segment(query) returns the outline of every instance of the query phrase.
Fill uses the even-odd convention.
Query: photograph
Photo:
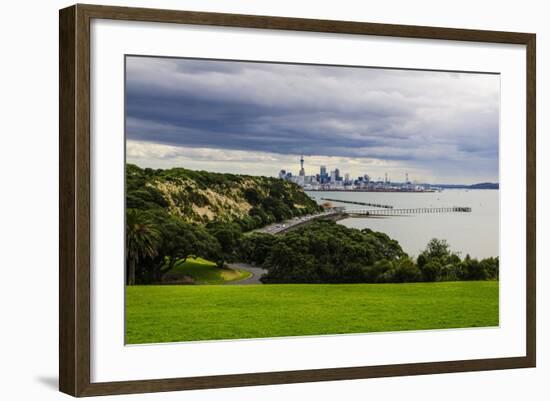
[[[307,64],[260,61],[125,55],[125,344],[140,344],[416,331],[499,327],[499,281],[500,213],[499,168],[501,74],[493,72],[402,69],[379,66]]]

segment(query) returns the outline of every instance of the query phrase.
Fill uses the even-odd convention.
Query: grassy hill
[[[228,222],[234,221],[243,222],[253,228],[277,221],[317,211],[320,207],[296,184],[271,177],[225,174],[176,168],[164,170],[160,169],[141,168],[135,165],[127,164],[126,171],[127,208],[144,210],[162,208],[166,210],[173,216],[178,217],[189,223],[205,224],[214,220]]]
[[[402,284],[335,284],[199,286],[135,286],[126,288],[126,342],[130,344],[203,340],[250,338],[350,333],[498,326],[499,322],[498,298],[499,286],[497,281],[472,281],[467,282],[414,283]]]
[[[234,281],[243,280],[250,276],[249,272],[242,270],[226,268],[222,269],[218,268],[214,263],[202,258],[189,258],[185,261],[181,260],[175,264],[174,269],[163,278],[166,283],[170,283],[205,284],[223,284]]]

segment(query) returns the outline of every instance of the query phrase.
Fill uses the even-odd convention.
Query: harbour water
[[[489,190],[447,189],[440,192],[409,193],[405,192],[359,192],[307,191],[308,195],[320,203],[327,202],[320,198],[340,199],[350,201],[391,205],[395,208],[428,208],[461,206],[473,208],[470,213],[432,213],[386,217],[348,218],[338,222],[350,228],[367,228],[385,233],[399,242],[405,252],[412,256],[416,256],[423,250],[431,238],[446,239],[453,251],[459,253],[463,258],[466,254],[478,258],[494,257],[499,255],[499,190]],[[372,207],[330,201],[335,206],[342,206],[348,209],[367,208],[372,210]]]

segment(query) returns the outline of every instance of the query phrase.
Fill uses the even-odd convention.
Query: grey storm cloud
[[[403,161],[412,165],[436,170],[467,169],[484,169],[484,176],[498,177],[499,116],[499,75],[329,66],[143,57],[128,57],[126,63],[126,98],[127,138],[136,141],[191,148],[205,148],[255,152],[267,152],[284,155],[299,154]]]

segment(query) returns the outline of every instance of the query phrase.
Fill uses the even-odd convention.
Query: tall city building
[[[321,165],[320,168],[320,176],[319,181],[322,183],[327,183],[328,181],[329,175],[327,174],[327,170],[325,165]]]
[[[305,176],[304,163],[304,159],[303,155],[301,155],[300,162],[301,168],[299,174],[299,176]]]
[[[335,168],[334,172],[335,174],[335,179],[336,181],[340,181],[341,180],[340,171],[338,168]]]

